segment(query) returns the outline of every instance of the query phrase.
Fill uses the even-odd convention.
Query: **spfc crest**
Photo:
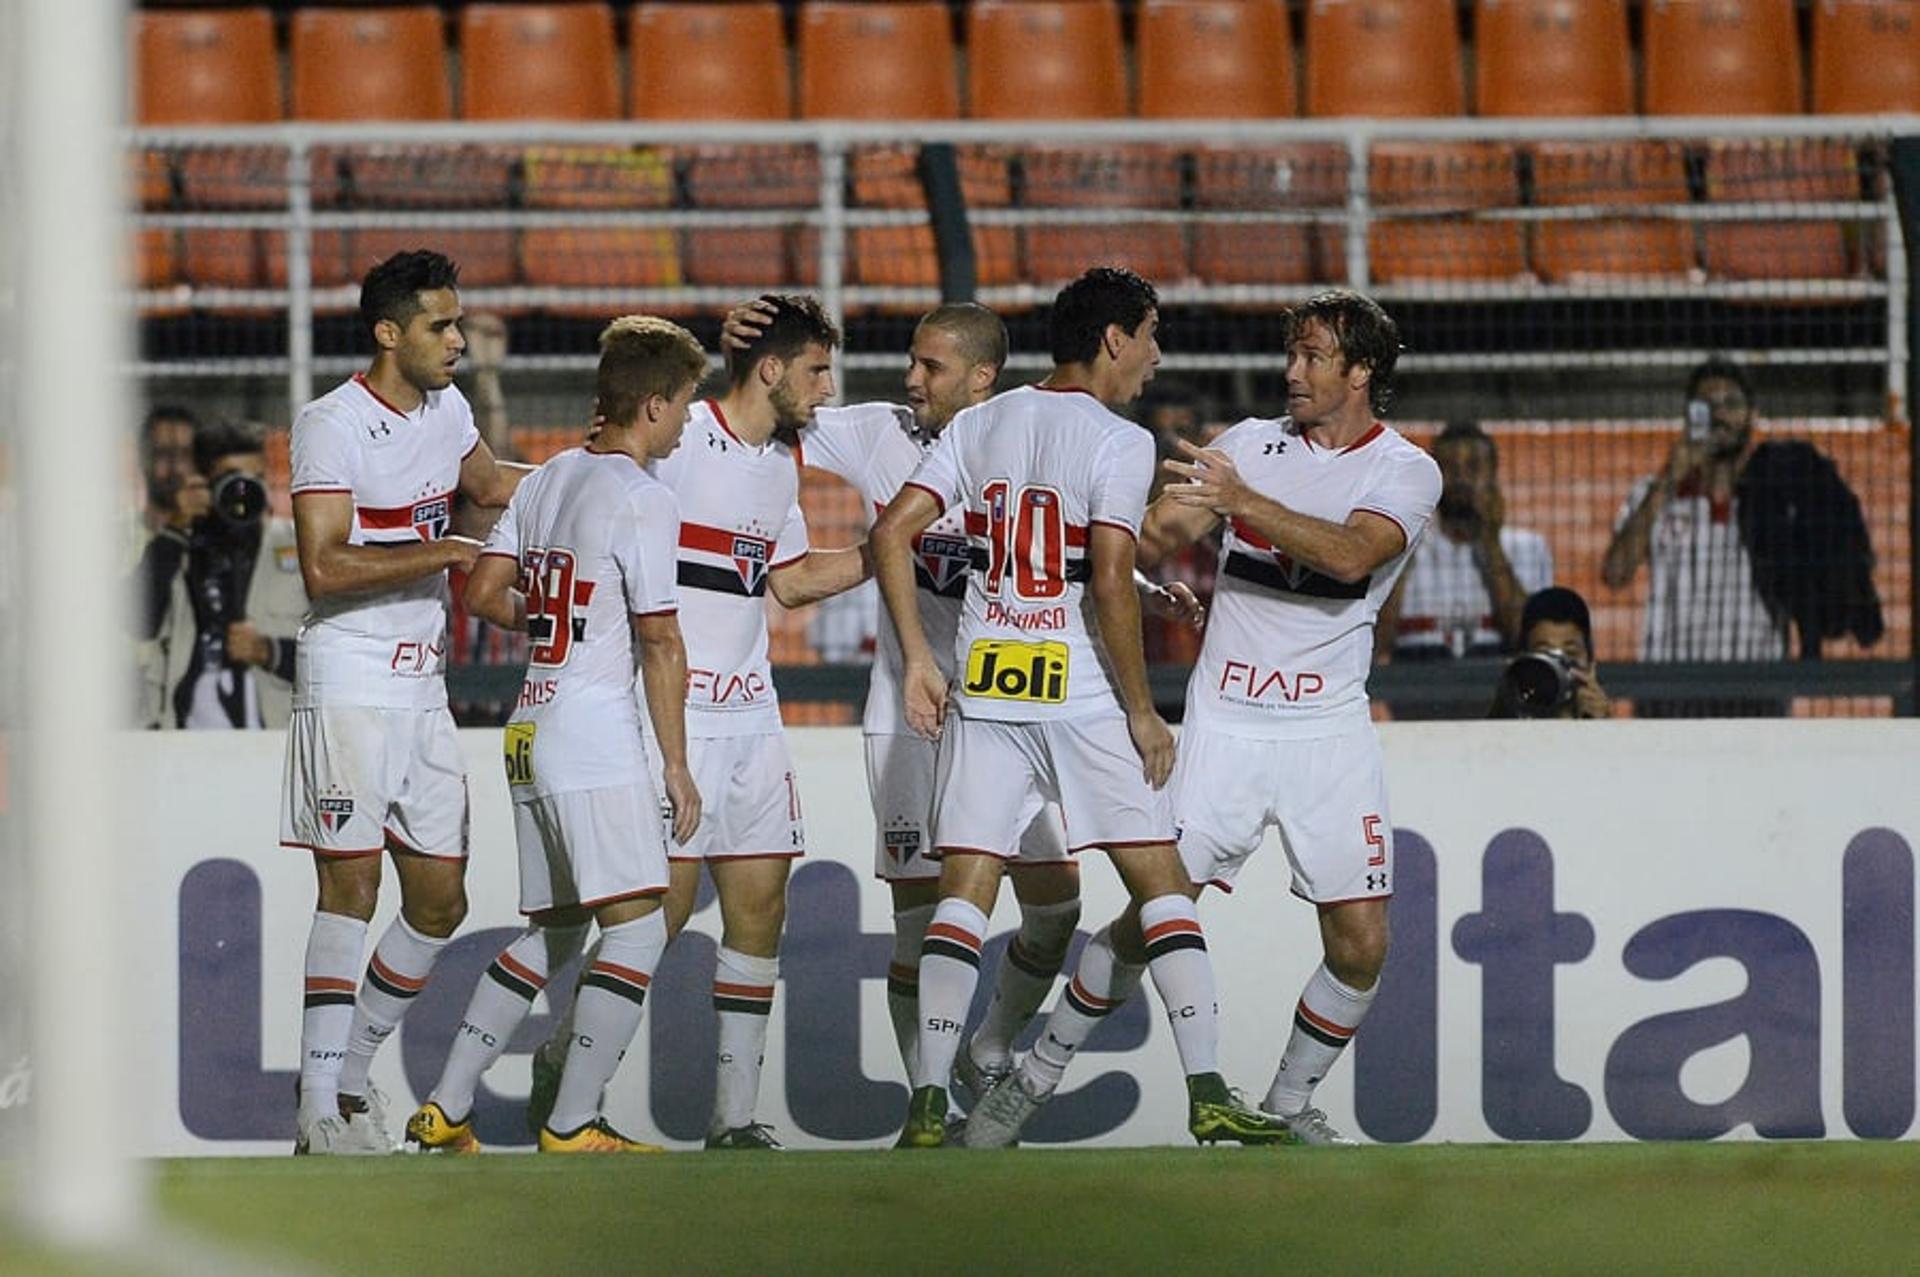
[[[450,524],[451,500],[444,495],[416,504],[413,508],[410,521],[421,541],[435,541],[442,538],[447,534]]]
[[[937,593],[947,593],[955,582],[963,580],[969,564],[968,542],[958,537],[924,534],[917,539],[917,562]]]
[[[903,863],[919,851],[921,844],[921,835],[917,828],[887,829],[883,835],[883,844],[889,861],[897,865]]]
[[[732,541],[731,556],[748,595],[756,593],[767,570],[768,543],[760,538],[735,533]]]
[[[337,834],[353,816],[355,804],[351,797],[323,797],[318,800],[317,805],[318,817],[323,828],[330,834]]]

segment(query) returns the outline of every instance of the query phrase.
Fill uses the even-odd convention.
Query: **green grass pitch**
[[[514,1155],[343,1160],[190,1160],[161,1164],[154,1177],[159,1213],[178,1227],[244,1255],[328,1273],[460,1274],[625,1273],[860,1273],[1469,1272],[1895,1273],[1920,1269],[1920,1147],[1836,1142],[1786,1144],[1434,1146],[1328,1150],[1167,1149],[912,1153],[858,1152],[560,1158]]]

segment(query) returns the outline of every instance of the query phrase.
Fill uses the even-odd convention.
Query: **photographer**
[[[148,644],[141,712],[142,725],[157,728],[247,728],[284,725],[288,719],[296,632],[307,605],[290,520],[268,518],[264,446],[259,428],[236,422],[201,427],[193,441],[195,472],[183,485],[206,494],[179,518],[162,525],[143,551],[134,579],[138,636]]]
[[[1526,718],[1595,719],[1611,717],[1611,704],[1596,675],[1593,657],[1589,609],[1580,595],[1569,588],[1554,586],[1533,593],[1525,600],[1520,623],[1521,653],[1507,665],[1488,716],[1497,719]]]

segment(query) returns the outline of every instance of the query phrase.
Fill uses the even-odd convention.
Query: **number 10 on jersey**
[[[982,487],[982,500],[987,512],[988,564],[984,591],[992,598],[1001,595],[1002,583],[1011,567],[1015,595],[1022,600],[1041,601],[1059,598],[1065,591],[1064,559],[1066,538],[1065,518],[1059,492],[1043,485],[1024,485],[1015,496],[1008,480],[994,479]]]

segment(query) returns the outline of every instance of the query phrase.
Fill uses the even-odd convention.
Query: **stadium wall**
[[[1912,1138],[1915,1133],[1915,846],[1920,820],[1910,781],[1920,722],[1385,725],[1398,859],[1394,954],[1380,1004],[1320,1095],[1334,1122],[1377,1142],[1833,1137]],[[147,1062],[142,1154],[281,1154],[291,1144],[300,964],[313,893],[309,858],[274,846],[283,747],[275,733],[127,735],[119,771],[138,830],[123,859],[145,933],[130,937],[139,1020],[127,1037]],[[895,1135],[906,1097],[883,997],[891,941],[888,893],[871,876],[871,838],[858,731],[822,728],[792,732],[812,851],[793,877],[782,986],[772,1017],[761,1113],[792,1147],[883,1146]],[[1223,1068],[1256,1095],[1270,1076],[1300,984],[1318,957],[1310,908],[1288,894],[1284,858],[1271,838],[1230,899],[1209,893],[1201,910],[1220,977]],[[474,980],[516,926],[515,861],[496,731],[466,731],[474,813],[470,920],[375,1073],[399,1121],[432,1084]],[[680,1145],[699,1139],[710,1102],[714,1031],[707,1001],[717,912],[706,902],[656,978],[642,1030],[610,1094],[610,1118],[633,1135]],[[1104,1026],[1032,1132],[1032,1143],[1184,1144],[1176,1054],[1155,1005],[1139,999]],[[521,1145],[527,1056],[548,1024],[543,1003],[481,1092],[479,1134],[492,1146]],[[1113,872],[1089,856],[1085,925],[1091,930],[1120,904]],[[1010,900],[1001,902],[994,955],[1018,921]]]

